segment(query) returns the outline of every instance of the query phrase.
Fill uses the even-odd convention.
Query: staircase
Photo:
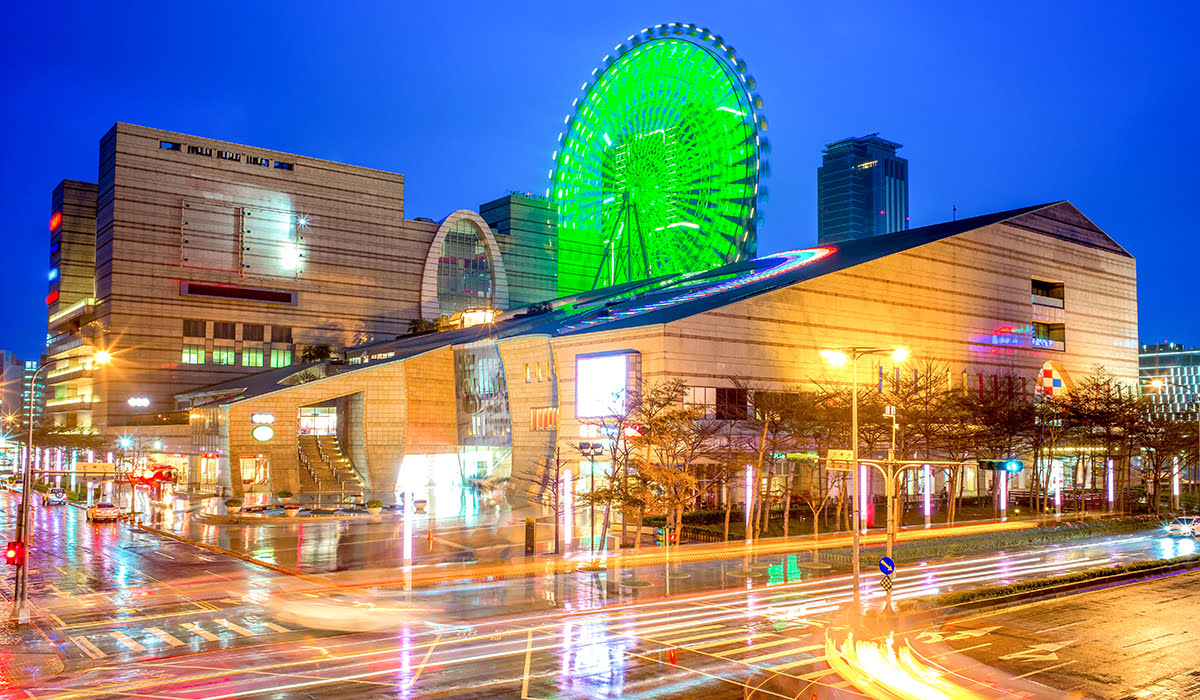
[[[301,464],[300,473],[301,488],[305,491],[361,491],[363,487],[362,479],[348,458],[343,455],[335,436],[299,435],[298,440],[298,456]]]

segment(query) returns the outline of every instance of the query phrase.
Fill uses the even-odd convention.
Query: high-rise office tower
[[[902,231],[908,229],[908,161],[895,155],[901,144],[880,138],[876,133],[861,137],[845,139],[828,144],[823,152],[823,163],[818,169],[818,243],[822,245]]]

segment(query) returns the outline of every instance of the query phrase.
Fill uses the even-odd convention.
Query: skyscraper
[[[881,138],[876,133],[861,137],[845,139],[827,144],[823,152],[823,163],[818,169],[818,243],[822,245],[902,231],[908,229],[908,161],[895,155],[901,145]]]

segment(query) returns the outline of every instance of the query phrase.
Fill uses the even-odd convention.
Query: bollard
[[[668,650],[668,660],[671,665],[675,665],[677,658],[677,649],[673,647]]]

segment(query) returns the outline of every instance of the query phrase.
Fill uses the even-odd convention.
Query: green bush
[[[280,490],[275,493],[276,498],[281,499],[285,499],[290,498],[294,495],[291,491],[285,490]]]
[[[366,502],[366,506],[369,508],[381,508],[383,505],[382,501],[378,499],[371,499]]]
[[[228,508],[240,507],[243,503],[243,500],[238,498],[229,498],[224,501],[224,505]]]

